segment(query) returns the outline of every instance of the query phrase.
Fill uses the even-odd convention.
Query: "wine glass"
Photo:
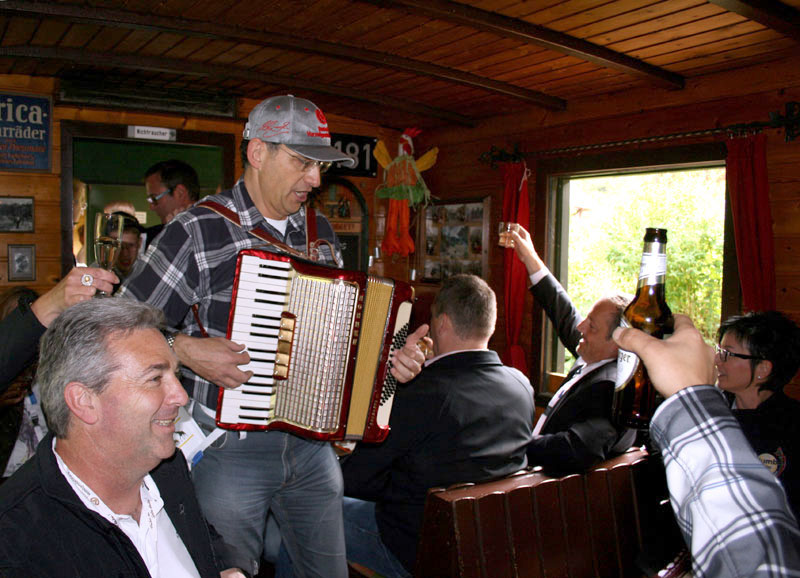
[[[95,260],[98,267],[111,271],[115,265],[120,252],[122,235],[124,228],[124,215],[117,213],[97,213],[95,220],[95,240],[94,244],[95,254]],[[109,296],[103,291],[98,291],[96,296],[103,297]]]

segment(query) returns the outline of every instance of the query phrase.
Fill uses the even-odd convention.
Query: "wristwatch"
[[[164,336],[170,348],[170,349],[174,349],[174,344],[176,337],[180,332],[175,331],[177,332],[164,332]]]

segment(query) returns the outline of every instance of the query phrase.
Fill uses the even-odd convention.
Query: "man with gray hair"
[[[586,317],[582,319],[565,290],[545,266],[535,249],[528,231],[520,227],[510,232],[511,246],[526,267],[532,284],[531,292],[554,325],[563,345],[578,358],[534,427],[534,435],[527,452],[530,465],[540,465],[551,474],[579,473],[586,470],[596,463],[628,449],[635,439],[635,431],[617,427],[611,420],[611,410],[616,372],[617,345],[612,338],[612,333],[619,325],[622,314],[630,298],[619,294],[601,298],[593,305]]]
[[[342,463],[345,487],[344,516],[348,559],[388,577],[410,576],[413,568],[428,488],[462,482],[477,482],[515,472],[526,465],[525,449],[530,439],[534,413],[533,391],[528,379],[516,369],[504,366],[495,352],[488,349],[488,342],[494,332],[496,319],[496,296],[487,283],[475,275],[456,275],[445,280],[432,305],[430,329],[434,355],[419,375],[396,393],[390,420],[391,430],[385,442],[379,445],[360,445]]]
[[[113,299],[97,299],[71,306],[52,323],[42,338],[37,379],[50,432],[39,445],[35,456],[0,488],[0,574],[4,576],[104,576],[179,577],[244,576],[237,568],[222,572],[212,542],[213,531],[207,526],[196,499],[183,455],[175,449],[173,438],[178,410],[189,398],[175,375],[178,365],[161,332],[163,317],[159,311],[142,303]],[[219,538],[214,546],[225,547]]]

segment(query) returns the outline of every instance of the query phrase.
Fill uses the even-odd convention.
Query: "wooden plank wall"
[[[238,119],[205,118],[148,112],[125,111],[83,107],[55,105],[53,113],[52,148],[52,167],[49,173],[33,173],[0,171],[0,195],[13,196],[33,196],[35,204],[35,233],[0,233],[0,294],[8,287],[26,285],[41,293],[52,287],[61,277],[60,248],[61,172],[61,121],[65,120],[109,124],[158,126],[195,131],[234,134],[237,140],[237,152],[235,156],[237,179],[241,172],[238,148],[247,114],[259,101],[243,98],[238,104]],[[8,282],[7,244],[36,244],[36,280],[32,282]],[[390,150],[396,150],[399,133],[360,121],[328,114],[330,126],[334,132],[372,136],[385,140]],[[12,75],[0,75],[0,90],[31,94],[54,95],[57,88],[55,79]],[[377,178],[356,178],[350,179],[363,195],[371,212],[385,212],[385,202],[375,199],[374,190],[381,175],[380,170]],[[407,259],[386,262],[384,269],[385,274],[405,279],[408,274]],[[376,244],[374,226],[370,226],[370,248]]]
[[[502,205],[502,183],[499,171],[477,161],[493,145],[510,151],[516,142],[524,152],[617,141],[728,126],[733,124],[769,120],[769,112],[784,112],[785,102],[800,101],[800,68],[795,60],[787,59],[688,80],[684,90],[642,89],[571,102],[568,111],[555,113],[532,109],[527,112],[493,118],[472,129],[459,128],[425,132],[419,139],[419,150],[435,145],[441,148],[437,165],[425,175],[433,194],[446,198],[492,195],[492,222],[499,222]],[[768,166],[775,241],[778,307],[800,322],[800,155],[800,141],[785,143],[783,130],[765,130],[768,138]],[[533,328],[533,309],[528,299],[523,332],[524,346],[529,352],[540,347],[540,324]],[[490,284],[502,295],[502,252],[492,243],[490,247]],[[497,330],[491,345],[501,353],[504,348],[504,308],[501,302]],[[652,144],[647,147],[674,146],[698,142],[698,138]],[[791,392],[800,398],[800,388],[795,383]],[[532,201],[532,224],[537,210]],[[539,377],[534,370],[531,381],[538,381]],[[645,147],[640,145],[627,147],[632,150]]]

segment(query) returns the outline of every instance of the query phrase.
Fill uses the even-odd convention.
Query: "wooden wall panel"
[[[771,204],[773,220],[773,232],[776,237],[781,237],[796,236],[800,234],[798,230],[798,223],[800,223],[800,197],[793,199],[772,200]]]

